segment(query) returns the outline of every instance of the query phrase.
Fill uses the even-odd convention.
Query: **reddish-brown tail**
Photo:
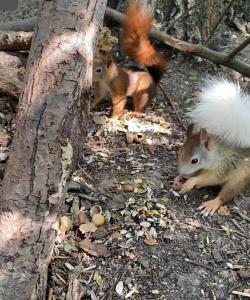
[[[148,35],[151,28],[153,17],[152,13],[143,9],[140,5],[135,3],[131,3],[128,7],[126,12],[126,16],[123,23],[122,34],[122,39],[123,47],[128,56],[134,59],[137,63],[145,65],[148,69],[155,82],[158,83],[162,77],[165,70],[166,65],[166,61],[161,54],[157,53],[150,41]]]

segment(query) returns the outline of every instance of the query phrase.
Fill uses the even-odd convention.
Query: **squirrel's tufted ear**
[[[208,150],[210,150],[210,144],[211,138],[209,134],[206,129],[205,130],[204,128],[200,130],[200,141],[201,145],[202,145]]]
[[[189,138],[194,135],[200,132],[199,131],[198,129],[194,127],[194,124],[190,124],[187,129],[187,134],[186,132],[187,138]]]
[[[111,64],[112,64],[113,60],[112,56],[109,54],[108,53],[105,57],[105,63],[108,68]]]

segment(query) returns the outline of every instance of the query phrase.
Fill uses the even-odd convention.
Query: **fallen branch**
[[[36,17],[31,17],[33,18],[21,19],[19,20],[2,23],[0,23],[0,30],[11,31],[24,31],[28,32],[29,31],[33,31],[36,21]]]
[[[33,32],[25,32],[19,31],[21,32],[1,32],[0,35],[0,50],[5,51],[11,50],[12,51],[25,50],[29,50],[30,48]]]
[[[248,45],[250,44],[250,37],[245,40],[237,47],[227,56],[228,61],[229,60],[233,58]]]
[[[167,45],[179,50],[179,51],[195,55],[202,58],[206,59],[216,64],[225,66],[230,68],[240,73],[245,76],[250,77],[250,65],[247,64],[235,58],[228,60],[226,54],[222,54],[201,45],[197,45],[182,41],[167,34],[163,32],[156,30],[151,30],[150,35],[153,38]],[[111,18],[118,23],[122,23],[124,18],[124,14],[118,12],[108,7],[106,9],[106,17]]]
[[[205,268],[212,271],[217,271],[215,269],[200,262],[194,261],[187,258],[185,258],[185,261],[195,265],[198,266]]]
[[[18,101],[22,88],[23,84],[21,80],[20,81],[18,77],[20,71],[18,69],[14,68],[2,68],[1,66],[0,71],[0,94],[8,97],[6,98],[0,98],[8,100],[12,99]]]
[[[26,66],[27,58],[28,57],[27,53],[9,52],[2,52],[4,51],[0,52],[0,67],[3,68],[10,68],[8,67],[17,68],[24,67]]]

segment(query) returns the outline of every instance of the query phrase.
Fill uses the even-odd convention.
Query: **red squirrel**
[[[203,88],[199,96],[199,100],[189,114],[194,125],[188,128],[186,140],[179,153],[178,168],[180,175],[176,177],[175,182],[179,185],[180,178],[187,178],[187,181],[180,186],[180,193],[186,193],[190,191],[194,188],[198,188],[212,186],[220,186],[221,189],[215,199],[204,202],[199,208],[204,216],[212,215],[223,205],[231,201],[247,188],[250,184],[250,95],[244,93],[240,86],[224,79],[214,79],[209,81]]]
[[[120,67],[114,61],[109,52],[97,51],[94,61],[93,68],[93,81],[97,83],[95,96],[92,102],[92,107],[95,107],[102,99],[106,92],[110,93],[112,99],[113,109],[112,118],[119,118],[123,113],[128,96],[132,97],[134,109],[133,114],[135,116],[144,112],[146,107],[150,106],[152,98],[155,96],[157,85],[163,76],[166,66],[166,61],[162,55],[157,53],[150,41],[148,36],[152,23],[153,17],[152,13],[143,9],[139,4],[131,3],[126,10],[126,16],[123,22],[121,39],[123,47],[127,55],[133,59],[138,63],[147,67],[148,72],[142,71],[136,71]]]

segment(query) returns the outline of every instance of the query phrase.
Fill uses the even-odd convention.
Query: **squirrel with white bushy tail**
[[[250,185],[250,95],[244,93],[240,86],[225,79],[213,79],[207,81],[201,90],[196,104],[189,113],[192,123],[187,130],[186,140],[180,150],[178,160],[178,168],[179,174],[175,179],[174,186],[180,189],[180,193],[186,193],[190,191],[194,188],[198,188],[212,186],[221,186],[221,189],[216,198],[212,200],[204,202],[199,208],[204,216],[212,215],[223,205],[231,201],[242,192]],[[182,179],[187,179],[183,184]]]

